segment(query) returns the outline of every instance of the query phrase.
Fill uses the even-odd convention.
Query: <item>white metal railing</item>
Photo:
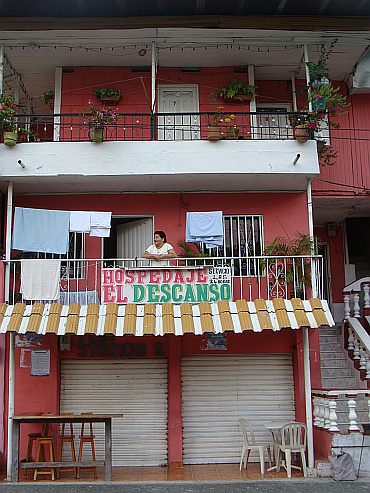
[[[341,389],[339,390],[312,390],[313,402],[313,406],[314,426],[325,429],[332,432],[340,432],[339,425],[337,412],[338,400],[345,401],[347,406],[346,418],[348,431],[360,431],[357,413],[356,412],[358,398],[365,397],[367,400],[368,411],[366,411],[366,422],[368,422],[370,418],[370,389]]]
[[[233,299],[243,298],[249,301],[259,298],[267,299],[300,297],[307,300],[311,297],[323,298],[322,256],[255,256],[253,257],[196,257],[178,258],[169,260],[167,266],[152,266],[148,260],[140,258],[100,259],[61,259],[60,296],[58,302],[66,304],[73,302],[84,304],[95,302],[99,303],[101,288],[101,275],[103,267],[119,267],[126,270],[135,269],[142,269],[163,271],[167,269],[200,269],[204,267],[230,267]],[[10,283],[10,287],[7,301],[12,304],[23,300],[20,288],[22,264],[26,259],[12,259],[6,263]],[[43,259],[47,262],[53,259]]]

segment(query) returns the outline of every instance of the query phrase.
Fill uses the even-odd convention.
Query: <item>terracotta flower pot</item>
[[[213,141],[221,140],[220,139],[220,127],[215,125],[209,125],[208,128],[208,140]]]
[[[252,100],[253,96],[252,94],[248,94],[238,93],[237,95],[236,93],[233,97],[229,98],[225,96],[224,97],[225,102],[235,104],[239,104],[248,103]]]
[[[4,131],[3,134],[4,144],[8,146],[14,146],[17,142],[18,135],[17,132],[13,132],[9,131],[8,132]]]
[[[297,126],[294,129],[294,135],[296,140],[300,143],[305,143],[308,141],[309,137],[309,131],[307,127]]]
[[[103,136],[104,128],[95,128],[90,130],[90,138],[91,142],[102,142],[103,140]]]

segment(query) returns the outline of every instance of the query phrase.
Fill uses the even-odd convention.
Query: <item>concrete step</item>
[[[323,377],[322,379],[322,383],[323,389],[354,389],[358,387],[356,378],[354,377],[342,377],[338,378],[328,377]]]
[[[339,343],[338,336],[339,335],[330,336],[332,335],[321,335],[321,333],[319,338],[320,340],[320,345],[322,344],[326,344],[334,342],[335,343]]]
[[[322,378],[335,378],[352,377],[352,373],[350,368],[346,367],[334,368],[323,368],[322,366],[321,370],[321,374]]]
[[[343,355],[343,350],[342,345],[338,342],[333,341],[328,343],[322,343],[320,340],[320,350],[338,352]]]
[[[336,352],[329,350],[329,351],[321,349],[320,348],[321,359],[327,359],[325,358],[332,359],[337,359],[339,360],[344,358],[345,360],[346,358],[343,352]]]
[[[338,358],[334,358],[324,357],[324,359],[322,354],[321,357],[321,369],[326,368],[324,369],[331,368],[335,369],[338,368],[349,368],[349,363],[347,359],[343,358],[342,359]]]

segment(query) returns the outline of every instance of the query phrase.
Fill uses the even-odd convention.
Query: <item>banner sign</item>
[[[199,269],[179,269],[173,268],[157,270],[153,269],[102,268],[102,303],[116,303],[120,304],[133,303],[196,303],[204,301],[215,302],[222,300],[232,301],[231,288],[231,274],[230,265],[221,267],[207,267]]]

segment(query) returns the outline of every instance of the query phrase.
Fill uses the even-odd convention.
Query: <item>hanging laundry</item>
[[[112,212],[91,212],[90,225],[90,236],[99,237],[110,237],[111,220]]]
[[[61,265],[61,260],[39,259],[25,259],[21,261],[21,291],[22,295],[25,300],[54,300],[59,298],[59,292]]]
[[[186,242],[204,242],[208,248],[218,247],[222,247],[224,238],[223,231],[223,220],[222,211],[214,211],[210,212],[187,212],[186,217]]]
[[[87,211],[71,211],[70,216],[70,226],[69,228],[70,232],[75,232],[86,233],[90,232],[91,212]]]
[[[49,210],[15,207],[12,248],[18,250],[32,252],[38,252],[59,254],[63,254],[67,253],[69,245],[69,234],[70,212],[66,211]]]

